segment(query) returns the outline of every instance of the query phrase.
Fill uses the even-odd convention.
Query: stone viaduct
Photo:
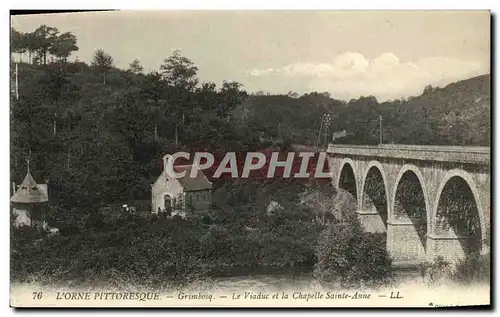
[[[333,174],[334,186],[349,191],[356,199],[358,216],[365,230],[372,232],[384,232],[387,236],[387,248],[395,264],[415,264],[425,261],[431,261],[437,256],[441,256],[450,261],[465,257],[472,252],[489,253],[490,215],[490,147],[463,147],[396,145],[361,146],[329,144],[328,149],[330,170]]]

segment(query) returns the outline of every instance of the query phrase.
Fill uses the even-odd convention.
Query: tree
[[[232,82],[228,81],[224,81],[220,90],[220,93],[222,98],[222,102],[219,106],[217,110],[217,115],[221,117],[225,117],[239,105],[240,105],[243,100],[247,97],[247,93],[243,90],[239,90],[242,86],[240,83],[232,81]]]
[[[351,99],[348,104],[349,106],[356,107],[370,107],[378,105],[378,101],[377,101],[376,97],[372,96],[362,96],[358,99]]]
[[[318,243],[316,249],[316,254],[318,261],[315,266],[314,276],[318,279],[320,283],[326,286],[334,284],[339,280],[342,287],[367,287],[380,286],[391,281],[392,277],[391,264],[391,260],[386,249],[386,242],[382,233],[370,233],[364,232],[360,225],[355,222],[347,222],[349,223],[331,224],[325,228],[318,239]]]
[[[54,136],[57,132],[57,121],[63,119],[67,116],[68,111],[70,111],[66,105],[76,99],[78,99],[78,87],[71,84],[71,80],[66,72],[62,69],[48,69],[44,77],[40,78],[44,81],[44,92],[50,101],[47,107],[48,112],[52,112],[54,114],[53,121],[53,130]]]
[[[39,46],[38,41],[35,35],[35,33],[27,33],[24,35],[23,42],[23,46],[27,48],[26,49],[28,52],[28,62],[32,64],[36,63],[35,62],[36,53],[37,51]]]
[[[76,37],[70,32],[65,32],[57,37],[52,45],[49,50],[50,54],[55,56],[62,62],[66,62],[68,57],[71,55],[71,52],[78,51],[79,47],[76,45],[77,41]]]
[[[106,74],[109,70],[113,68],[114,64],[114,60],[112,56],[108,54],[102,49],[99,49],[94,52],[92,63],[91,61],[91,66],[96,69],[102,74],[103,78],[103,83],[105,86],[106,82]]]
[[[37,28],[34,32],[34,37],[36,42],[36,48],[39,53],[39,57],[45,66],[47,63],[47,56],[51,47],[53,46],[57,39],[59,31],[56,27],[49,27],[45,25],[41,25],[41,26]]]
[[[197,75],[198,69],[191,60],[187,58],[180,55],[180,51],[176,50],[171,56],[164,60],[164,63],[160,67],[163,77],[169,85],[188,91],[192,91],[198,83]]]
[[[159,128],[169,125],[165,123],[165,118],[167,118],[170,109],[166,101],[163,97],[166,89],[166,83],[162,80],[162,76],[157,72],[153,71],[153,72],[146,74],[143,79],[138,83],[139,93],[138,97],[143,108],[145,108],[145,112],[144,117],[148,118],[150,123],[154,125],[150,131],[153,132],[154,138],[157,139],[161,134],[158,128]]]
[[[26,52],[27,49],[24,43],[25,34],[18,31],[13,28],[11,28],[11,53],[18,53],[21,61],[21,55]]]
[[[210,112],[214,109],[216,108],[218,101],[218,94],[216,88],[216,84],[212,82],[204,82],[197,90],[197,94],[198,102],[203,110],[207,110]]]
[[[130,63],[129,66],[129,71],[135,74],[138,74],[143,72],[143,67],[138,59],[136,59]]]
[[[434,90],[435,92],[435,88],[431,85],[427,85],[427,87],[426,85],[423,91],[423,95],[429,94],[433,92]]]

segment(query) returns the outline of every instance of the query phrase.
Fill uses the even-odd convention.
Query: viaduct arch
[[[466,257],[474,252],[485,253],[489,252],[488,240],[490,227],[490,149],[475,147],[451,147],[392,145],[364,146],[330,145],[328,149],[330,166],[333,176],[334,186],[345,189],[355,197],[358,217],[366,231],[375,232],[382,232],[386,234],[388,250],[395,263],[410,264],[433,260],[437,255],[451,261]]]

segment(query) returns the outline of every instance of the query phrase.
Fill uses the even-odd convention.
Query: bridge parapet
[[[376,146],[354,145],[350,145],[330,144],[327,149],[327,153],[334,154],[386,158],[391,158],[415,160],[464,163],[469,164],[490,165],[491,156],[489,147],[445,146],[400,145],[380,145]]]
[[[434,146],[416,145],[350,145],[330,144],[328,148],[330,167],[334,175],[332,183],[352,194],[356,200],[358,216],[365,230],[387,232],[387,247],[395,261],[415,261],[432,260],[437,255],[443,255],[449,260],[463,258],[473,250],[487,253],[489,249],[486,243],[490,230],[490,178],[491,156],[489,147]],[[444,224],[453,229],[444,233],[438,230]],[[464,237],[463,232],[472,233]],[[397,215],[404,215],[403,220]]]

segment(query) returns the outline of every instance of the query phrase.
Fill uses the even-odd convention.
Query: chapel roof
[[[29,171],[28,171],[23,181],[19,186],[17,190],[11,198],[11,202],[18,203],[37,203],[48,202],[47,184],[37,184]]]
[[[189,191],[206,190],[212,187],[211,183],[206,177],[202,171],[193,165],[182,165],[178,166],[173,166],[175,173],[180,173],[185,172],[185,176],[177,179],[185,191]],[[196,172],[195,178],[190,176],[191,172],[195,168]]]

